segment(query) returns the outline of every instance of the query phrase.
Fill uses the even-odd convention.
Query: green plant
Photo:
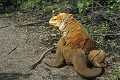
[[[39,2],[41,1],[39,0],[30,0],[23,2],[23,3],[20,7],[21,10],[31,10],[37,7]]]
[[[109,32],[109,28],[107,23],[105,22],[102,23],[98,26],[92,26],[92,27],[84,25],[84,26],[87,30],[90,35],[94,35],[95,36],[91,36],[96,43],[98,47],[98,48],[105,49],[105,51],[108,47],[108,45],[106,45],[106,43],[104,39],[104,35],[102,34],[105,34],[108,30]]]
[[[59,12],[57,13],[62,12],[69,11],[67,10],[71,8],[71,5],[69,5],[68,1],[66,1],[64,2],[59,3],[61,4],[55,3],[52,5],[48,5],[48,6],[45,4],[43,4],[42,8],[44,12],[53,12],[51,13]]]
[[[3,13],[7,12],[7,13],[18,10],[18,9],[20,5],[21,3],[22,5],[23,0],[22,1],[20,0],[0,0],[0,12]]]
[[[10,13],[5,13],[4,16],[7,17],[11,17],[13,15]]]
[[[30,2],[25,2],[21,5],[21,9],[24,10],[28,10],[29,8],[29,10],[34,8],[35,6],[35,2],[33,1],[28,1]]]
[[[114,70],[112,74],[114,75],[112,79],[113,80],[118,80],[119,77],[120,79],[120,64],[116,64],[116,68]]]
[[[92,8],[96,8],[96,10],[99,10],[99,7],[95,5],[99,5],[101,8],[102,9],[101,5],[102,6],[103,6],[107,8],[107,11],[111,11],[116,9],[120,7],[119,6],[120,0],[101,0],[103,1],[99,0],[77,0],[76,3],[77,8],[78,7],[79,14],[80,13],[84,10],[88,10],[88,6],[91,6],[92,4]],[[98,8],[97,9],[97,7],[98,7]],[[89,7],[89,9],[90,9],[90,8]]]
[[[76,2],[78,9],[79,13],[80,13],[86,8],[87,10],[87,8],[90,4],[92,0],[77,0],[77,4]]]
[[[52,0],[55,2],[59,2],[61,0]]]

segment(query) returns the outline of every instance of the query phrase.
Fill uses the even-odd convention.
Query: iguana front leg
[[[46,64],[52,67],[60,67],[65,64],[65,61],[63,55],[63,47],[65,44],[64,38],[61,38],[58,42],[57,46],[58,46],[56,50],[55,59],[45,61]]]
[[[49,60],[45,62],[46,64],[52,67],[60,67],[65,64],[65,60],[64,59],[60,48],[58,47],[56,51],[55,59]]]

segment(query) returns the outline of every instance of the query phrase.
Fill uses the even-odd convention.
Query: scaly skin
[[[61,67],[63,65],[68,64],[72,64],[75,68],[76,71],[82,76],[86,78],[91,78],[99,76],[102,72],[102,68],[106,66],[101,63],[104,62],[105,54],[103,50],[93,50],[95,49],[94,46],[95,46],[94,43],[91,38],[88,34],[88,33],[81,24],[80,24],[73,18],[72,14],[62,13],[61,13],[56,16],[54,16],[50,19],[49,23],[54,26],[57,27],[59,27],[60,30],[63,34],[59,41],[58,40],[57,47],[55,57],[55,59],[49,60],[45,62],[48,65],[52,67]],[[88,61],[94,65],[92,69],[88,68],[87,64],[87,60]]]

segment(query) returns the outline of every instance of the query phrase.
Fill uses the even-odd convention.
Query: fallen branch
[[[2,26],[4,27],[0,27],[0,29],[2,29],[5,28],[10,26]]]
[[[119,18],[117,16],[120,16],[119,15],[115,14],[111,14],[107,12],[106,13],[102,13],[103,18],[110,21],[115,23],[119,28],[120,26],[119,22],[117,22],[117,18]],[[113,20],[114,17],[110,17],[107,15],[117,15],[115,20],[114,18]]]
[[[18,45],[16,45],[15,48],[12,49],[8,54],[12,53],[15,49],[16,50]]]
[[[54,49],[56,48],[54,47],[52,47],[48,49],[43,52],[38,61],[36,61],[36,63],[31,66],[30,69],[33,70],[37,67],[37,65],[41,63],[42,59],[44,58],[46,53],[48,53],[48,52],[53,50]]]
[[[116,34],[91,34],[91,36],[120,36],[120,33]]]
[[[99,2],[95,1],[93,2],[101,7],[103,7]]]
[[[103,40],[113,40],[120,37],[120,33],[116,34],[91,34],[91,36],[96,36],[97,37],[101,36],[105,39]]]

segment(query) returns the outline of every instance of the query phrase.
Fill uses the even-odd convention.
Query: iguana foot
[[[105,63],[101,63],[95,62],[97,63],[93,63],[94,67],[102,68],[107,67],[107,64]]]

